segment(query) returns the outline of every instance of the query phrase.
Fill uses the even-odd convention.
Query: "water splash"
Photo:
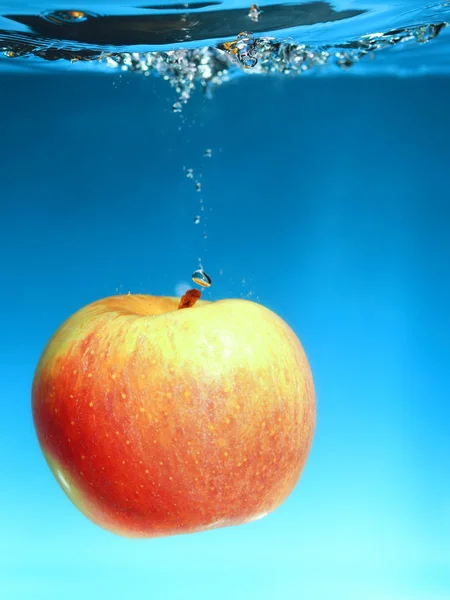
[[[186,102],[197,84],[208,94],[217,86],[247,72],[250,68],[243,57],[250,58],[253,64],[251,68],[252,73],[291,76],[299,76],[311,71],[325,71],[329,73],[350,69],[363,60],[388,51],[399,45],[406,46],[422,45],[435,39],[450,23],[439,23],[393,30],[383,33],[375,33],[362,36],[357,40],[331,46],[314,46],[287,41],[280,41],[265,37],[256,39],[244,34],[232,42],[213,47],[208,47],[197,49],[182,49],[161,53],[128,54],[124,53],[104,59],[109,66],[138,73],[159,75],[169,82]]]
[[[230,54],[230,56],[235,57],[244,69],[250,69],[256,66],[258,61],[257,54],[257,46],[258,42],[254,39],[250,33],[244,32],[238,35],[234,41],[225,43],[222,45],[222,49]]]
[[[157,75],[168,81],[178,96],[172,107],[175,113],[179,113],[191,96],[195,88],[199,87],[209,94],[219,85],[246,73],[296,76],[311,72],[319,72],[329,74],[352,69],[357,65],[365,65],[359,71],[368,74],[377,63],[367,58],[383,55],[389,57],[381,70],[405,54],[406,47],[412,50],[433,41],[448,27],[450,20],[438,20],[439,16],[449,16],[449,3],[430,8],[426,15],[432,21],[412,26],[400,27],[382,32],[376,32],[329,44],[309,44],[300,42],[298,38],[289,40],[269,36],[257,37],[255,31],[239,33],[234,39],[202,47],[181,47],[171,50],[144,52],[129,52],[79,43],[62,43],[58,46],[44,37],[37,38],[23,32],[19,35],[0,30],[0,51],[6,59],[19,59],[30,58],[50,62],[65,60],[73,62],[96,62],[100,68],[136,73],[146,76]],[[81,11],[56,11],[39,17],[39,27],[44,22],[58,30],[74,36],[74,31],[91,31],[87,26],[98,21],[95,17]],[[360,11],[334,11],[325,3],[302,4],[303,17],[300,12],[293,13],[299,22],[311,24],[318,22],[319,7],[325,16],[320,17],[323,22],[333,21],[338,22],[364,12]],[[264,6],[264,22],[269,15],[273,26],[275,16],[284,17],[289,13],[273,12]],[[249,25],[248,9],[233,16],[237,24],[242,16]],[[314,5],[313,16],[307,21],[305,12],[309,5]],[[15,20],[22,22],[30,22],[31,16],[22,15]],[[213,12],[203,13],[204,23],[208,23]],[[440,48],[447,48],[449,36],[444,36]],[[401,46],[404,52],[394,54],[394,49]],[[414,61],[413,68],[420,68],[420,61]],[[403,18],[413,20],[415,15]],[[56,25],[54,19],[60,19],[60,23]]]

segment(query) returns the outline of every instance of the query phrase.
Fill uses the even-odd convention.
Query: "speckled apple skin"
[[[111,532],[130,537],[151,537],[172,535],[246,523],[272,512],[289,496],[298,480],[311,447],[315,425],[315,394],[310,367],[298,338],[280,317],[257,303],[236,299],[197,303],[194,307],[176,310],[180,299],[141,295],[114,296],[93,303],[76,312],[58,330],[47,345],[36,370],[32,393],[33,418],[40,446],[53,473],[72,502],[92,521]]]

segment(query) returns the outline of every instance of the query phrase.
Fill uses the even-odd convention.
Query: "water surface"
[[[56,4],[18,3],[0,5],[0,46],[4,52],[0,67],[10,68],[12,58],[16,68],[21,68],[64,61],[78,62],[80,69],[93,64],[100,70],[115,68],[165,76],[179,92],[182,103],[196,82],[209,89],[231,78],[244,74],[275,73],[294,76],[310,73],[328,75],[344,72],[367,75],[447,73],[449,69],[449,38],[450,6],[448,2],[429,4],[413,0],[391,3],[359,0],[330,3],[320,0],[300,3],[296,1],[278,3],[263,0],[256,8],[256,18],[251,12],[251,4],[237,0],[179,3],[164,1],[142,5],[130,1],[103,3],[85,1],[75,6],[66,2]]]

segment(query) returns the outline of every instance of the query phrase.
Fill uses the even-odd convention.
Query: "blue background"
[[[175,599],[442,600],[450,598],[450,437],[449,433],[450,237],[449,173],[450,81],[443,79],[274,79],[249,77],[223,86],[210,101],[196,94],[181,116],[171,112],[175,96],[164,81],[131,76],[58,74],[53,76],[1,75],[0,118],[1,219],[0,228],[2,342],[0,346],[1,394],[0,445],[0,597],[5,600],[128,598]],[[173,295],[178,284],[188,282],[200,256],[214,284],[204,298],[254,297],[284,317],[303,341],[315,377],[318,413],[316,436],[305,472],[291,497],[272,515],[249,525],[172,538],[136,541],[119,538],[94,526],[71,505],[52,476],[37,446],[30,411],[30,390],[34,369],[43,347],[57,326],[80,306],[118,291]],[[192,168],[204,187],[200,194],[182,168]],[[199,226],[192,221],[198,213],[204,218]],[[212,148],[212,158],[202,157],[206,148]]]

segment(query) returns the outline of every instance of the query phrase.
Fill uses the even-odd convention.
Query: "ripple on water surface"
[[[41,64],[64,64],[64,60],[78,63],[80,69],[88,62],[98,68],[161,75],[174,87],[179,95],[173,111],[179,113],[196,85],[208,90],[236,76],[246,74],[274,74],[294,76],[312,73],[328,74],[345,71],[361,74],[439,72],[450,72],[449,45],[450,2],[420,5],[415,1],[401,3],[394,9],[378,2],[338,2],[331,4],[321,1],[308,2],[258,3],[232,1],[222,2],[214,1],[177,4],[167,1],[125,8],[126,3],[112,3],[109,11],[103,6],[102,13],[92,10],[88,2],[70,9],[50,10],[44,3],[40,10],[31,10],[27,2],[0,5],[0,66],[14,63]]]

